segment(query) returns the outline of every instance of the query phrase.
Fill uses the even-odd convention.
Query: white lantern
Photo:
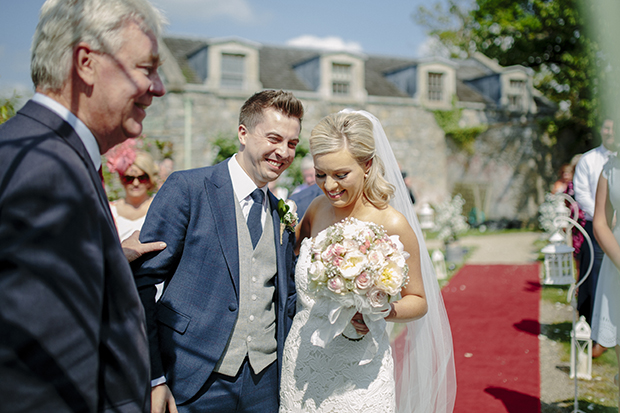
[[[559,232],[555,232],[550,238],[551,243],[541,250],[544,255],[545,278],[544,285],[569,285],[575,282],[574,274],[573,259],[572,255],[574,248],[570,247],[564,243],[564,237]]]
[[[422,206],[418,215],[420,222],[420,226],[422,230],[429,230],[433,229],[435,225],[434,222],[434,212],[428,203],[424,203]]]
[[[446,262],[445,264],[444,254],[439,250],[435,250],[431,255],[431,257],[436,274],[437,279],[440,280],[446,279],[447,277]]]
[[[591,330],[583,315],[582,315],[571,333],[571,351],[570,378],[574,378],[576,372],[577,378],[581,379],[592,380],[592,349]]]

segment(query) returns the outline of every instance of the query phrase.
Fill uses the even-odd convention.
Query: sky
[[[422,0],[309,0],[304,1],[286,0],[150,0],[163,11],[169,22],[165,34],[208,38],[229,37],[234,36],[269,45],[289,45],[333,47],[372,54],[415,58],[424,56],[428,39],[423,28],[416,25],[412,17],[419,6],[429,2]],[[29,72],[29,51],[40,8],[45,0],[0,0],[0,97],[9,97],[16,89],[24,98],[33,93]]]

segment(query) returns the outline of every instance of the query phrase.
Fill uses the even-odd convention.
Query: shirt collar
[[[41,93],[36,93],[31,100],[49,109],[71,125],[84,145],[95,168],[97,171],[101,166],[101,156],[98,144],[93,134],[84,123],[65,107],[61,104],[53,99]]]
[[[240,202],[250,195],[257,187],[257,186],[239,164],[236,158],[237,154],[235,154],[230,159],[228,163],[229,172],[230,174],[234,192]],[[265,193],[265,199],[266,197],[267,184],[260,189]]]

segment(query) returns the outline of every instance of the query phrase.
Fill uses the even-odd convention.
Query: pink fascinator
[[[118,172],[120,174],[124,174],[127,169],[132,165],[135,160],[136,154],[136,143],[135,139],[128,139],[120,144],[115,146],[106,153],[105,156],[107,160],[107,164],[108,170],[112,173]]]

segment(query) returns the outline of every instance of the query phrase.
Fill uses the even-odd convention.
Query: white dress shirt
[[[585,153],[580,159],[576,167],[573,179],[573,183],[575,195],[575,199],[579,205],[580,209],[584,211],[586,220],[591,221],[594,213],[596,193],[598,181],[604,165],[608,160],[611,154],[615,154],[601,145]]]
[[[251,194],[257,187],[257,186],[239,164],[236,158],[238,154],[234,154],[228,162],[228,167],[232,182],[233,190],[239,202],[243,214],[246,221],[251,208],[254,203]],[[264,187],[260,188],[264,193],[263,203],[261,213],[261,223],[264,229],[264,225],[267,213],[267,184]]]

